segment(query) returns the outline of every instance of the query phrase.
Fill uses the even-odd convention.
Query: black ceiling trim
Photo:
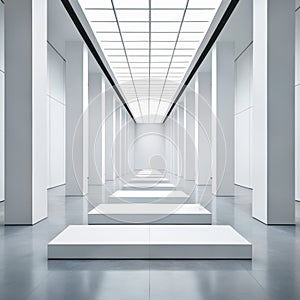
[[[181,88],[173,102],[168,112],[163,121],[163,123],[165,122],[171,113],[177,103],[184,92],[187,86],[190,82],[200,66],[210,51],[219,36],[226,24],[233,12],[235,8],[239,2],[239,0],[231,0],[231,1],[221,19],[210,39],[204,49],[199,58],[195,64],[189,75],[183,84]]]
[[[116,93],[129,114],[135,123],[137,123],[136,122],[123,96],[117,87],[116,83],[110,74],[103,62],[87,33],[81,23],[77,15],[69,1],[70,0],[61,0],[61,1],[72,20],[77,29],[97,62],[106,77]]]

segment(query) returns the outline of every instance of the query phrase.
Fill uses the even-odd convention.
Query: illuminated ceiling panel
[[[116,78],[136,122],[162,122],[191,63],[213,19],[222,0],[78,0],[106,58]]]

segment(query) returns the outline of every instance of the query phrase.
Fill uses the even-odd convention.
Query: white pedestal
[[[136,182],[138,183],[132,183],[126,184],[123,186],[123,190],[143,190],[147,189],[160,190],[170,190],[175,189],[175,185],[171,183],[142,183]]]
[[[74,225],[68,227],[48,244],[48,259],[252,259],[252,248],[251,244],[230,226],[206,225]]]
[[[189,197],[187,194],[181,191],[167,190],[168,191],[160,190],[162,191],[154,190],[144,190],[140,191],[132,190],[119,190],[114,193],[109,197],[112,201],[116,200],[120,200],[126,202],[135,202],[133,201],[142,202],[156,202],[160,201],[170,203],[184,203]]]
[[[135,223],[144,224],[211,224],[212,218],[210,212],[198,204],[182,204],[184,205],[176,204],[101,204],[88,213],[88,224],[137,224]]]

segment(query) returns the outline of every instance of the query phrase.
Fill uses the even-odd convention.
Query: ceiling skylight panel
[[[181,41],[194,40],[199,40],[201,42],[204,37],[205,34],[200,32],[191,32],[193,33],[189,32],[190,33],[184,32],[180,32],[179,39],[177,40]],[[198,48],[200,44],[199,42],[198,46]]]
[[[145,41],[149,40],[149,33],[141,32],[122,32],[122,36],[125,43],[127,39],[128,40],[136,40],[136,41],[140,40]]]
[[[180,22],[152,22],[151,25],[151,31],[154,32],[178,32],[180,28]]]
[[[143,57],[133,56],[129,56],[128,58],[129,64],[134,63],[148,63],[149,61],[149,57]]]
[[[91,23],[92,29],[96,32],[119,32],[118,27],[116,22],[93,22]]]
[[[191,9],[196,9],[211,8],[215,8],[215,9],[219,7],[222,1],[223,0],[189,0],[188,8]]]
[[[87,18],[90,22],[95,21],[100,21],[98,20],[105,21],[115,21],[115,16],[113,10],[85,10],[84,12]]]
[[[215,14],[215,10],[192,10],[188,9],[186,12],[184,21],[211,21],[213,18]]]
[[[111,0],[100,0],[102,1],[96,0],[78,0],[78,1],[81,6],[81,7],[91,9],[91,8],[95,8],[100,9],[98,8],[105,9],[112,9],[112,7]]]
[[[159,104],[159,100],[151,99],[149,100],[151,100],[150,102],[149,109],[150,107],[149,113],[150,115],[155,116],[157,112]]]
[[[116,10],[117,17],[119,22],[128,21],[149,21],[149,13],[148,9],[144,9],[146,10]]]
[[[151,0],[151,8],[154,9],[162,8],[169,9],[183,9],[186,7],[187,1],[188,0]]]
[[[130,47],[131,48],[126,48],[127,55],[129,56],[133,56],[137,57],[135,56],[147,55],[147,56],[149,55],[149,51],[147,47],[147,49],[137,49]]]
[[[144,49],[148,49],[149,45],[149,41],[148,38],[150,37],[147,37],[147,40],[144,41],[142,40],[128,41],[124,40],[124,42],[126,49],[128,49],[129,52],[129,49],[139,49],[137,50]]]
[[[122,9],[139,8],[148,9],[149,7],[149,0],[113,0],[114,5],[115,9]],[[104,0],[99,0],[102,1]]]
[[[116,42],[108,41],[102,41],[104,40],[100,41],[101,42],[102,50],[106,51],[108,49],[122,49],[123,45],[122,47],[122,42],[120,41],[114,41]]]
[[[120,36],[119,32],[114,33],[96,32],[95,34],[97,39],[98,39],[101,44],[101,40],[107,40],[109,39],[118,41],[120,40]]]
[[[131,111],[135,118],[137,118],[141,116],[141,112],[140,107],[138,101],[132,101],[128,103],[128,105],[130,109],[130,111]]]
[[[152,56],[151,58],[151,62],[156,62],[154,63],[161,62],[170,62],[171,60],[171,55],[167,56]]]
[[[161,41],[166,41],[166,40],[175,42],[178,34],[176,33],[151,33],[151,40],[154,41],[158,41],[163,42]]]
[[[168,49],[169,48],[153,48],[152,46],[151,51],[151,55],[165,55],[172,56],[173,50],[172,48]]]
[[[181,30],[181,32],[206,32],[208,30],[210,23],[210,22],[201,23],[199,22],[183,22]]]
[[[148,33],[149,27],[149,23],[147,22],[121,22],[119,23],[121,31],[124,32],[143,32],[147,31]]]
[[[159,41],[155,41],[152,36],[151,39],[151,47],[154,48],[169,48],[173,49],[175,46],[175,40],[171,41],[168,39],[169,40]]]
[[[181,22],[183,17],[184,11],[184,9],[180,10],[152,10],[151,13],[151,20],[154,21],[177,21]],[[160,1],[163,2],[163,0]]]

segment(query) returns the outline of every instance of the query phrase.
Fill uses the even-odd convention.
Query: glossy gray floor
[[[92,299],[115,300],[119,299],[138,300],[148,299],[155,300],[234,299],[242,300],[249,299],[300,299],[300,233],[299,226],[266,226],[251,218],[251,190],[236,187],[236,197],[211,199],[209,188],[198,187],[194,192],[189,202],[198,202],[201,197],[201,204],[209,202],[207,208],[213,212],[213,224],[230,224],[253,244],[253,261],[194,260],[178,261],[163,260],[159,261],[134,260],[120,261],[47,261],[47,243],[69,224],[87,224],[87,212],[92,206],[83,198],[64,198],[64,186],[49,191],[49,218],[34,226],[0,226],[0,300],[39,299],[59,300],[64,299]],[[94,204],[108,201],[108,195],[120,186],[110,185],[106,189],[99,187],[90,187],[89,200]],[[296,203],[297,223],[300,224],[300,203]],[[0,218],[3,225],[4,205],[0,203]],[[181,183],[183,190],[192,190],[190,183]]]

